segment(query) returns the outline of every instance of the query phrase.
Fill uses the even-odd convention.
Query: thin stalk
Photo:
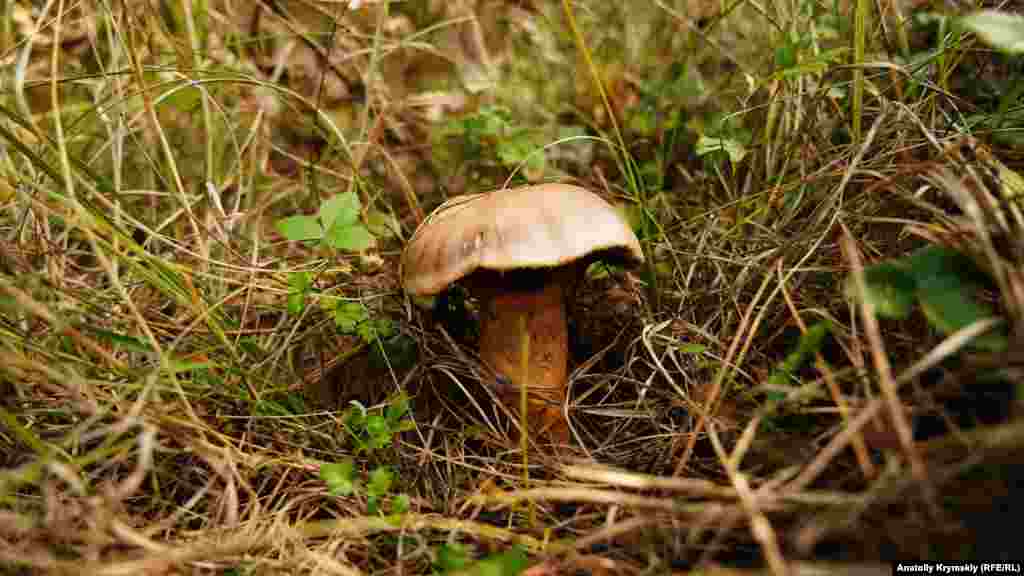
[[[178,168],[171,144],[157,114],[154,101],[150,92],[151,88],[146,81],[143,64],[140,57],[141,51],[137,44],[137,31],[131,30],[129,25],[129,31],[125,35],[127,46],[126,54],[129,58],[130,65],[138,87],[138,92],[142,97],[143,106],[147,119],[157,136],[162,157],[170,174],[170,180],[173,185],[173,189],[187,217],[195,242],[203,242],[203,236],[183,179]],[[149,23],[140,18],[144,27]]]
[[[215,139],[214,126],[210,108],[209,95],[200,85],[196,85],[194,89],[199,91],[202,123],[202,130],[205,134],[204,143],[204,165],[205,179],[207,183],[215,183]],[[202,47],[192,8],[193,0],[185,0],[182,4],[186,30],[188,37],[193,69],[199,74],[203,70]],[[211,244],[208,238],[200,236],[197,240],[202,258],[199,263],[200,270],[204,272],[210,272]],[[219,282],[219,296],[227,290],[227,282]],[[206,216],[208,220],[212,216],[208,211]],[[219,185],[214,193],[220,194]]]
[[[519,327],[521,343],[520,349],[521,353],[521,372],[520,401],[520,446],[522,457],[522,480],[525,491],[529,489],[530,483],[528,461],[529,433],[527,424],[529,375],[530,351],[530,334],[527,328],[527,316],[524,312],[519,318]],[[528,523],[531,528],[535,525],[535,507],[533,499],[528,501]]]
[[[853,142],[858,144],[861,139],[864,86],[864,71],[863,67],[865,52],[866,24],[869,6],[868,0],[857,0],[855,6],[853,43],[854,47],[853,76],[851,106],[852,125],[851,130]]]

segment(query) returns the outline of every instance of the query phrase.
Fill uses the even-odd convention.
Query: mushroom
[[[458,281],[478,298],[481,313],[479,355],[496,380],[490,382],[506,405],[515,406],[523,382],[522,345],[528,345],[528,396],[527,421],[557,443],[569,440],[568,424],[561,409],[567,394],[568,342],[566,304],[588,265],[598,259],[625,264],[639,264],[645,259],[638,240],[623,217],[604,199],[581,187],[563,184],[544,184],[455,197],[439,206],[417,229],[402,255],[402,280],[405,291],[413,297],[436,296]]]

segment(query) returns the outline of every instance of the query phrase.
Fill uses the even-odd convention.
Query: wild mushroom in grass
[[[459,281],[481,302],[480,357],[497,378],[513,386],[497,386],[498,381],[488,383],[505,392],[501,400],[512,407],[518,405],[519,388],[523,383],[521,360],[524,342],[528,347],[527,371],[529,404],[527,421],[555,442],[566,442],[570,436],[562,408],[567,394],[568,343],[566,305],[588,265],[598,259],[625,264],[638,264],[645,260],[638,240],[623,217],[604,199],[583,188],[564,184],[544,184],[452,198],[434,211],[415,232],[402,257],[402,278],[405,291],[414,296],[434,296]]]

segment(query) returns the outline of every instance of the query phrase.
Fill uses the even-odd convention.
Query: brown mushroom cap
[[[599,251],[629,263],[643,263],[644,257],[638,240],[623,217],[604,199],[581,187],[563,184],[541,184],[478,194],[454,197],[437,208],[415,232],[402,257],[403,283],[406,292],[415,296],[427,296],[440,293],[453,283],[479,270],[505,271],[528,268],[552,268],[573,262]]]

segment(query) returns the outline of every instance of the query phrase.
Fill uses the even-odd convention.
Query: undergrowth
[[[415,573],[446,574],[889,573],[888,561],[1021,561],[1002,526],[1020,513],[1024,323],[1024,248],[1021,56],[999,50],[1021,40],[1020,21],[1004,13],[959,14],[939,6],[825,2],[354,2],[0,2],[0,507],[0,572],[114,574]],[[621,208],[641,240],[647,263],[640,271],[594,266],[571,308],[571,448],[559,451],[531,438],[527,487],[513,418],[479,377],[475,301],[455,288],[425,311],[401,292],[398,264],[403,244],[433,208],[452,196],[541,181],[574,181]]]

